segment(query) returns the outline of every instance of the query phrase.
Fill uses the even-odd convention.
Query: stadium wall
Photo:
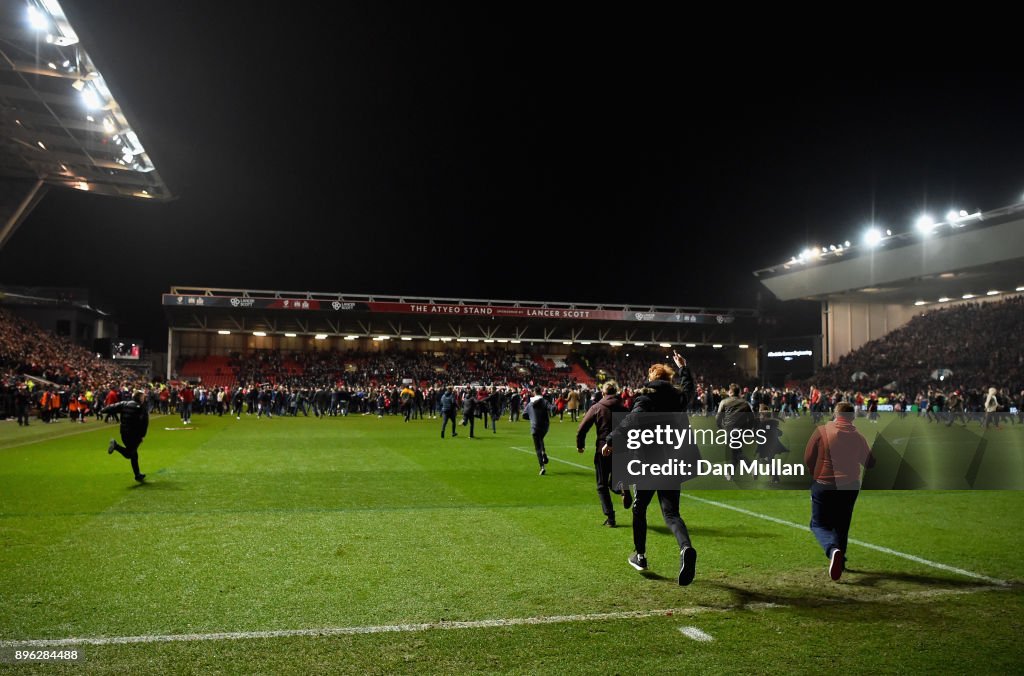
[[[866,343],[879,338],[907,323],[915,316],[921,313],[920,308],[913,305],[860,303],[827,301],[822,304],[822,333],[825,338],[822,353],[822,365],[835,364],[840,357],[862,346]]]

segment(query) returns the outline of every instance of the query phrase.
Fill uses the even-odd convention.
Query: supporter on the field
[[[854,425],[855,412],[852,404],[843,402],[836,405],[834,421],[815,429],[805,448],[804,462],[813,479],[811,487],[812,513],[810,528],[829,560],[828,572],[832,580],[839,580],[845,566],[849,532],[853,511],[861,485],[861,469],[874,467],[875,459],[866,440]]]

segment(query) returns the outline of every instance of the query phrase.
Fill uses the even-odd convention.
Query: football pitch
[[[616,499],[618,529],[605,528],[594,486],[591,433],[585,455],[575,452],[575,424],[554,422],[546,443],[551,460],[547,475],[539,477],[527,423],[499,422],[496,435],[478,423],[475,440],[460,426],[458,438],[439,439],[440,421],[354,415],[344,418],[195,417],[190,431],[174,416],[154,416],[139,458],[147,483],[135,484],[127,461],[105,449],[118,427],[100,423],[0,424],[0,650],[39,648],[82,651],[80,664],[0,664],[14,673],[552,673],[1019,673],[1024,667],[1022,491],[863,491],[855,509],[848,569],[839,583],[828,580],[825,558],[808,529],[810,500],[805,490],[740,489],[718,478],[699,479],[685,489],[681,509],[699,554],[696,580],[688,587],[677,586],[678,550],[654,503],[649,510],[648,571],[641,575],[625,563],[632,550],[630,515]],[[952,431],[918,420],[884,416],[879,425],[856,421],[871,442],[884,430],[887,453],[911,447],[940,459],[974,451],[978,438],[1004,455],[1004,471],[1014,471],[1024,439],[1021,425],[983,434],[977,425]],[[799,460],[812,423],[806,419],[784,423],[790,463]]]

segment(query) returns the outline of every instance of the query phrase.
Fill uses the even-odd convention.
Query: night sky
[[[159,296],[173,284],[482,298],[594,301],[754,307],[760,286],[750,272],[787,259],[805,246],[858,239],[868,221],[905,231],[923,209],[940,219],[951,207],[990,210],[1024,200],[1024,74],[998,72],[946,74],[873,70],[824,74],[819,64],[752,63],[732,71],[721,54],[697,54],[678,31],[660,30],[657,16],[523,16],[515,6],[455,10],[430,2],[403,8],[340,3],[336,20],[310,6],[177,2],[65,1],[71,20],[177,200],[155,205],[54,189],[0,253],[0,282],[87,286],[102,295],[121,318],[121,334],[156,340],[165,335]]]

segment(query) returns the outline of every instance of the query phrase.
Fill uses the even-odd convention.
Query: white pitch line
[[[474,621],[443,621],[427,623],[283,630],[128,636],[114,637],[76,637],[61,639],[23,640],[0,640],[0,647],[5,648],[34,646],[42,648],[76,645],[103,645],[252,639],[354,635],[385,633],[403,633],[436,630],[469,629],[633,619],[677,615],[688,616],[710,612],[729,612],[732,608],[696,607],[638,611],[626,611],[603,613],[480,620]],[[738,607],[743,610],[759,610],[765,608],[764,604]]]
[[[870,549],[908,560],[937,569],[984,581],[994,585],[1009,586],[1010,582],[926,559],[921,557],[882,546],[851,538],[848,542]],[[810,527],[779,518],[755,512],[725,503],[698,497],[690,493],[682,492],[682,497],[729,510],[803,531],[808,532]],[[550,456],[549,459],[584,469],[592,469],[575,463]],[[511,447],[515,450],[532,454],[534,452],[518,447]]]
[[[558,462],[586,470],[593,470],[593,466],[589,467],[548,455],[550,460]],[[520,447],[509,447],[515,450],[535,456],[535,451],[531,449],[527,449]]]
[[[40,648],[81,645],[110,645],[232,640],[302,637],[319,637],[389,633],[405,633],[438,630],[471,629],[651,618],[661,616],[692,616],[709,613],[727,613],[737,611],[753,612],[789,608],[793,606],[766,602],[753,602],[726,608],[703,606],[640,611],[626,611],[602,613],[480,620],[474,621],[443,621],[428,623],[341,627],[328,627],[308,629],[128,636],[98,637],[74,637],[59,639],[0,640],[0,648],[36,647]],[[940,589],[912,592],[899,592],[872,599],[872,601],[894,601],[999,591],[1006,591],[1008,587],[994,586],[980,586],[963,589]],[[841,600],[823,600],[823,605],[845,602]]]
[[[937,569],[988,582],[992,584],[1003,586],[1010,586],[1009,582],[945,564],[925,559],[921,557],[882,546],[851,538],[848,542],[870,549],[905,559]],[[696,501],[730,510],[804,531],[808,531],[810,527],[767,515],[762,514],[724,503],[698,497],[683,492],[683,496]]]
[[[684,635],[698,642],[711,642],[715,639],[710,635],[696,627],[692,626],[687,626],[685,627],[678,627],[679,631]]]

